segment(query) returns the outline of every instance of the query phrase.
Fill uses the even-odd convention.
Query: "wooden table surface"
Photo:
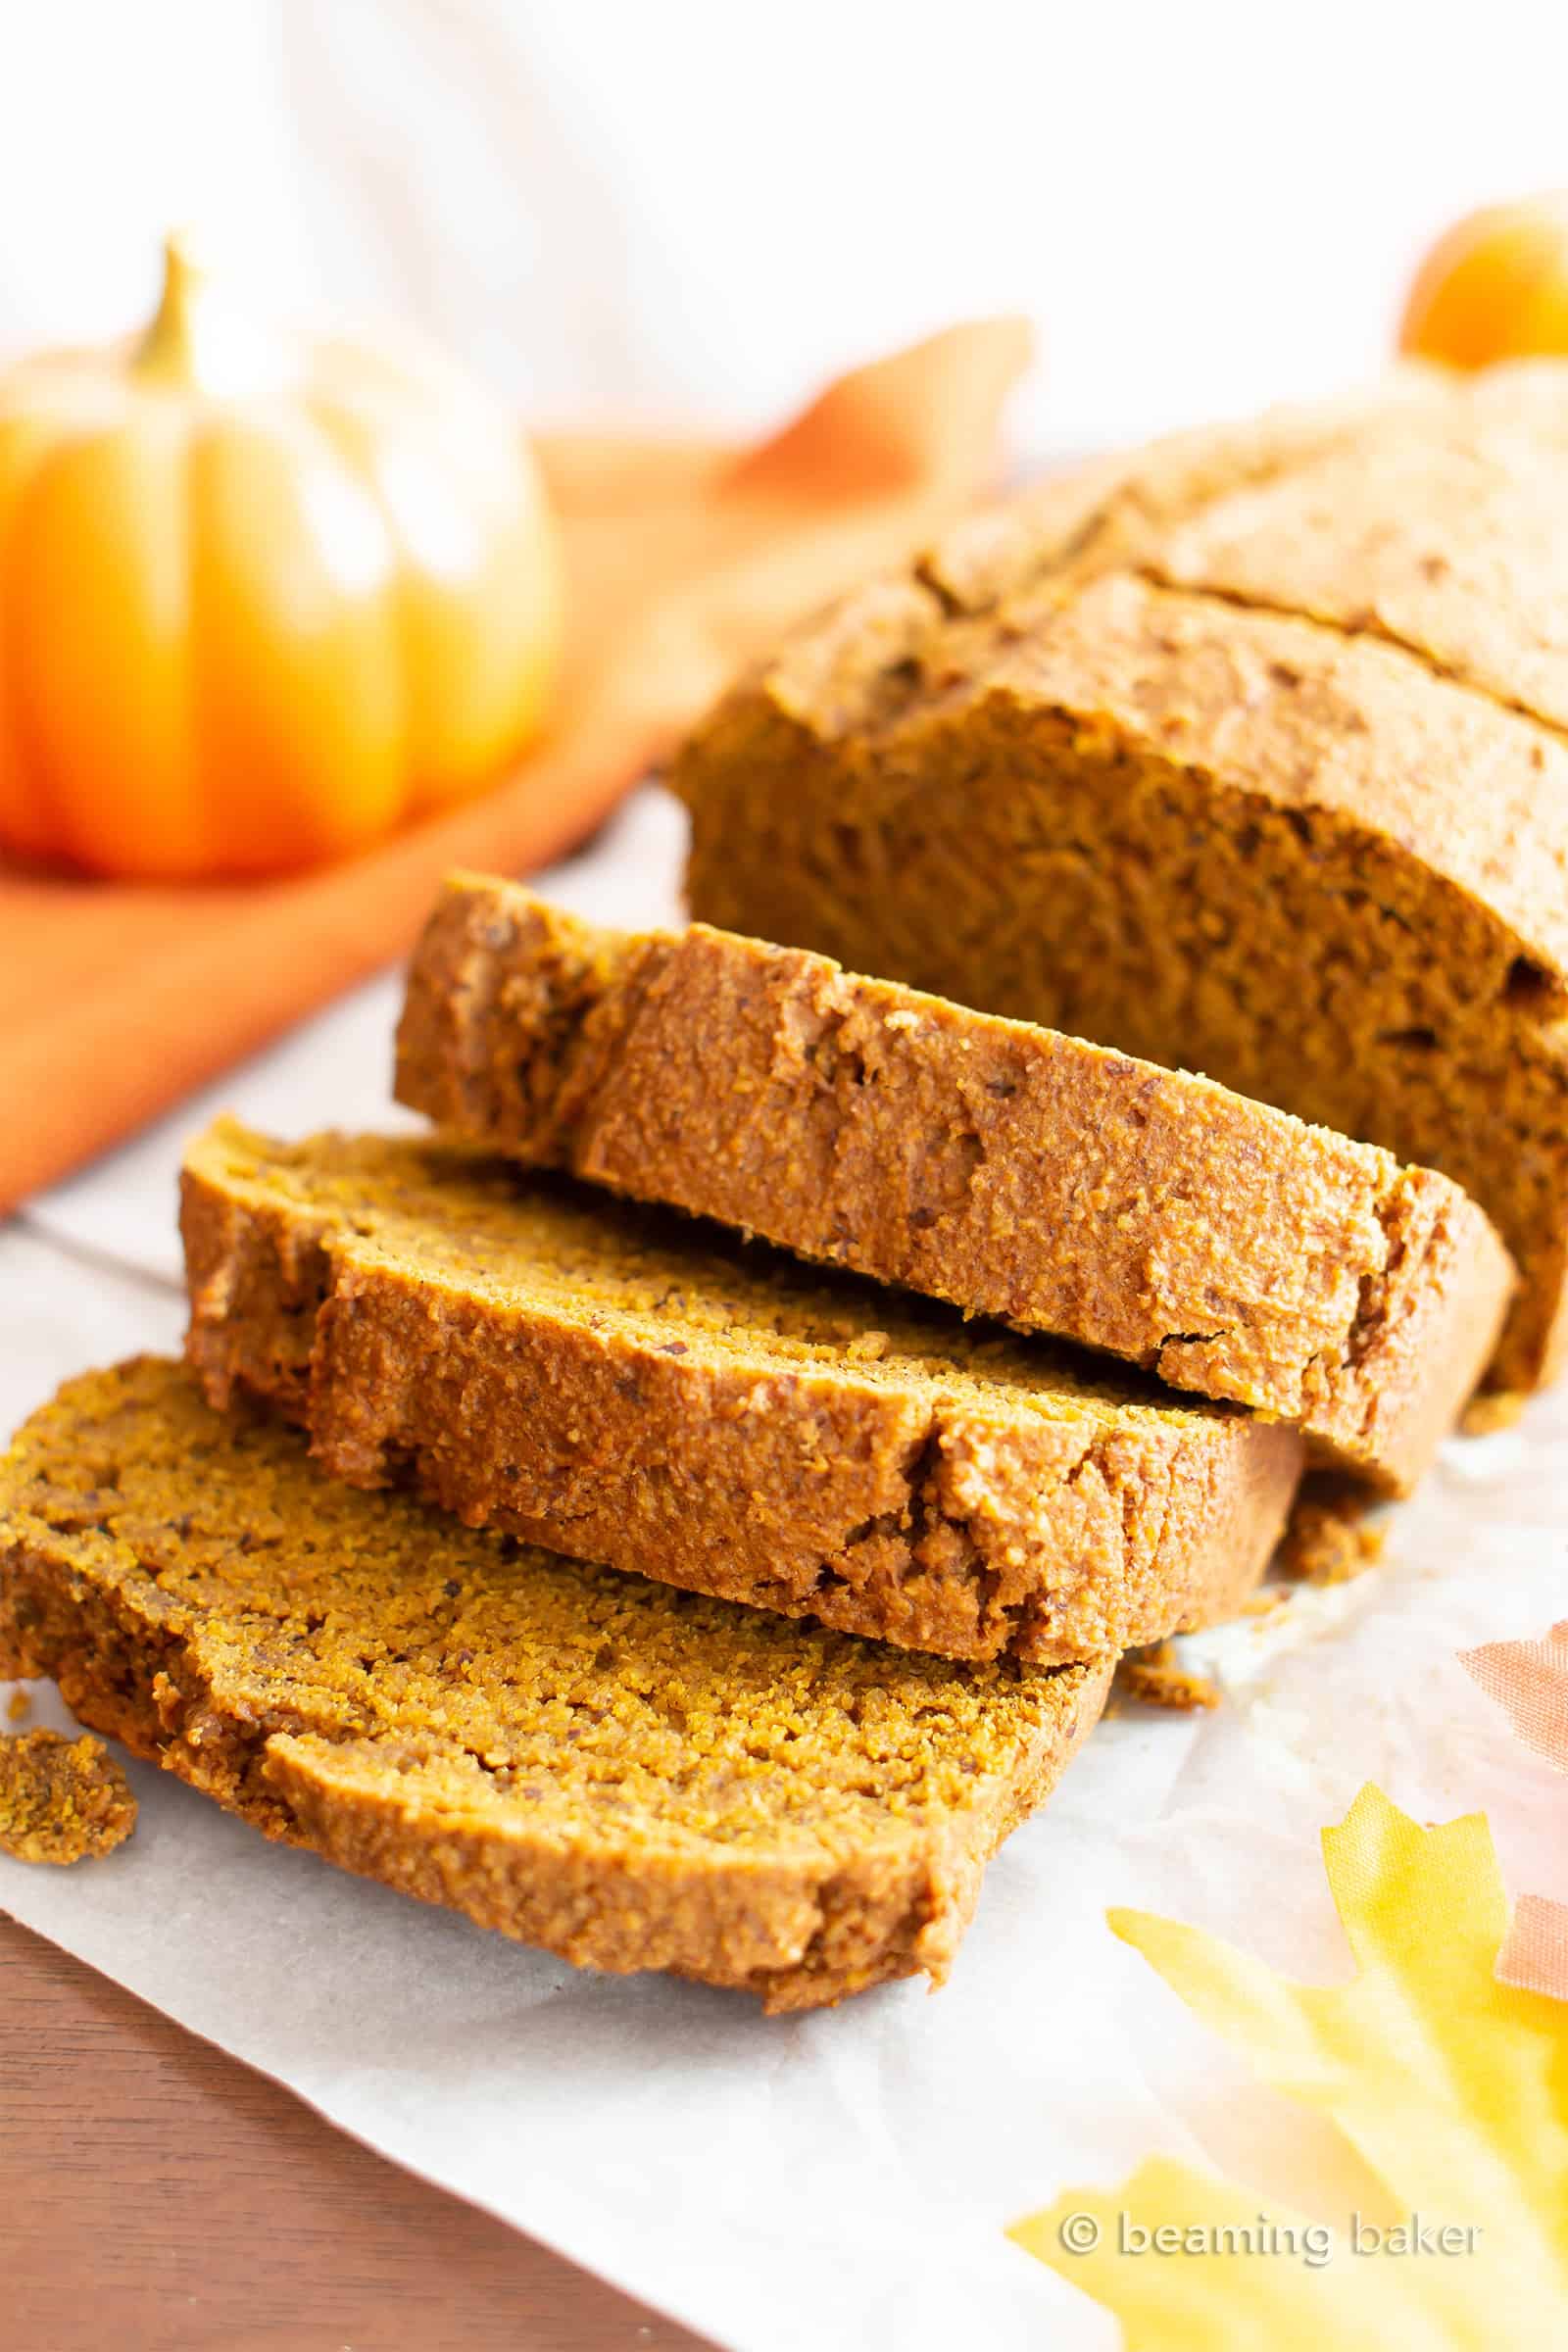
[[[0,1913],[0,2345],[13,2352],[701,2352],[700,2340],[495,2221],[416,2180],[330,2127],[281,2087],[201,2041]]]

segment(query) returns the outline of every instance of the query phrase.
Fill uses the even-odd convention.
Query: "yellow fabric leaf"
[[[1117,2192],[1069,2191],[1008,2234],[1123,2318],[1130,2352],[1520,2352],[1568,2344],[1568,2004],[1496,1981],[1494,1965],[1508,1923],[1506,1900],[1489,1829],[1479,1814],[1424,1831],[1369,1785],[1341,1825],[1323,1833],[1326,1871],[1358,1971],[1348,1985],[1303,1986],[1200,1931],[1147,1914],[1114,1911],[1109,1920],[1201,2019],[1243,2053],[1270,2085],[1326,2113],[1386,2185],[1405,2221],[1401,2239],[1351,2217],[1332,2232],[1171,2160],[1150,2161]],[[1152,2232],[1178,2228],[1183,2250],[1159,2251]],[[1086,2215],[1099,2227],[1090,2252],[1072,2245]]]

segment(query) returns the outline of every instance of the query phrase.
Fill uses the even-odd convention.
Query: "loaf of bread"
[[[1222,1084],[1451,1176],[1489,1212],[1523,1275],[1490,1379],[1525,1389],[1559,1366],[1568,1330],[1568,367],[1543,363],[1463,381],[1405,376],[1379,398],[1194,437],[1089,467],[961,530],[905,573],[854,595],[737,686],[686,744],[673,772],[692,814],[691,908],[702,920],[819,952],[996,1013],[1049,1024]]]
[[[1514,1281],[1510,1260],[1485,1215],[1452,1182],[1182,1073],[888,983],[850,975],[826,958],[697,926],[681,934],[629,935],[591,926],[504,881],[458,875],[444,889],[414,959],[399,1036],[398,1096],[450,1128],[537,1165],[562,1167],[633,1197],[710,1216],[802,1253],[1132,1359],[1174,1385],[1299,1424],[1319,1457],[1396,1493],[1412,1486],[1486,1369]]]
[[[770,2011],[810,2008],[918,1971],[941,1983],[972,1913],[986,1858],[1043,1796],[1102,1708],[1110,1668],[956,1667],[563,1559],[427,1513],[406,1495],[357,1494],[313,1470],[299,1435],[248,1407],[215,1415],[180,1366],[145,1359],[72,1382],[26,1424],[0,1469],[0,1675],[53,1676],[75,1714],[274,1837],[580,1964],[616,1972],[659,1968],[758,1994]]]
[[[182,1209],[192,1311],[187,1348],[215,1405],[247,1388],[307,1424],[323,1467],[362,1487],[409,1474],[432,1502],[575,1556],[954,1658],[1083,1659],[1233,1614],[1258,1579],[1280,1531],[1301,1461],[1298,1434],[1224,1407],[1178,1397],[1134,1373],[736,1242],[720,1231],[520,1172],[465,1145],[326,1137],[281,1146],[223,1122],[187,1155]]]

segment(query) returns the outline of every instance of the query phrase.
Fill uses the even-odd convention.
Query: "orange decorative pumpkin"
[[[1461,220],[1438,243],[1421,268],[1407,302],[1398,342],[1403,353],[1472,370],[1500,360],[1568,354],[1568,193],[1556,193],[1489,208]]]
[[[559,561],[540,482],[513,420],[458,370],[423,350],[270,334],[231,307],[172,240],[161,306],[147,333],[129,349],[30,358],[0,377],[0,847],[112,875],[173,879],[284,871],[347,856],[419,813],[484,787],[539,728],[558,655]]]

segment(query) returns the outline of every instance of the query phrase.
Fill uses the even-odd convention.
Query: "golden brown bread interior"
[[[948,1656],[1069,1661],[1234,1614],[1260,1577],[1297,1485],[1302,1445],[1297,1432],[1164,1391],[1137,1373],[744,1245],[720,1231],[521,1172],[462,1143],[324,1136],[285,1146],[222,1121],[186,1155],[182,1211],[192,1310],[186,1350],[220,1407],[241,1387],[268,1397],[310,1428],[318,1457],[334,1475],[367,1487],[409,1476],[440,1506],[583,1558]]]
[[[269,1835],[581,1964],[607,1970],[664,1969],[759,1994],[770,2011],[812,2007],[920,1970],[941,1983],[972,1913],[986,1858],[1046,1792],[1102,1705],[1110,1668],[956,1667],[561,1558],[427,1512],[405,1495],[357,1494],[313,1470],[300,1436],[250,1407],[217,1415],[181,1366],[145,1359],[71,1382],[25,1425],[0,1469],[0,1674],[54,1677],[77,1716],[184,1779]]]
[[[1512,1265],[1483,1212],[1452,1183],[1190,1075],[842,969],[828,958],[707,928],[636,936],[590,925],[507,882],[458,875],[443,890],[413,961],[399,1038],[398,1096],[450,1128],[519,1157],[739,1227],[805,1254],[1127,1357],[1181,1388],[1267,1412],[1303,1428],[1319,1456],[1396,1493],[1415,1483],[1491,1358],[1513,1282]]]
[[[693,812],[692,910],[705,921],[800,945],[996,1012],[1051,1024],[1221,1083],[1450,1175],[1487,1209],[1521,1267],[1523,1285],[1490,1375],[1497,1387],[1533,1386],[1561,1363],[1568,1317],[1568,368],[1544,363],[1452,384],[1420,375],[1369,405],[1274,418],[1106,463],[961,531],[906,574],[854,596],[738,686],[685,746],[674,776]]]

